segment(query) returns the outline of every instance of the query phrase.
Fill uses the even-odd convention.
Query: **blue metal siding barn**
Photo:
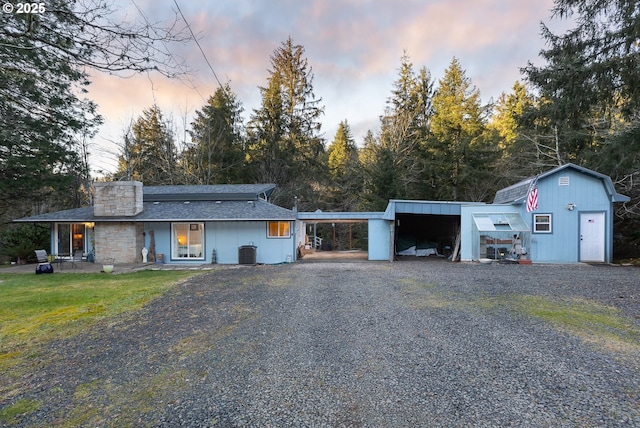
[[[417,248],[431,246],[437,254],[448,253],[444,250],[454,244],[456,235],[460,236],[459,258],[463,261],[473,261],[485,258],[511,258],[515,260],[548,263],[611,262],[613,255],[613,203],[628,202],[629,198],[616,192],[610,178],[594,171],[569,163],[517,183],[497,192],[492,204],[472,202],[390,200],[383,219],[390,221],[392,240],[390,254],[401,254],[403,249],[413,244]],[[527,198],[533,188],[537,188],[538,204],[535,210],[527,211]],[[370,248],[385,243],[370,243]]]
[[[610,178],[594,171],[569,163],[515,184],[498,192],[493,203],[511,204],[519,209],[522,216],[531,228],[530,258],[535,262],[560,263],[593,262],[611,262],[613,255],[613,203],[628,202],[629,198],[616,192]],[[538,206],[534,211],[527,212],[525,199],[534,186],[538,189]]]

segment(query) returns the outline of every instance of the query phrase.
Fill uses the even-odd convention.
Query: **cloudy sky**
[[[325,110],[322,129],[327,142],[331,142],[340,121],[347,120],[359,145],[367,130],[378,131],[378,120],[397,77],[402,55],[406,51],[416,71],[424,65],[436,80],[440,79],[454,56],[458,59],[485,103],[510,90],[515,82],[521,79],[519,69],[530,61],[541,64],[538,53],[545,46],[540,34],[540,23],[544,22],[555,30],[567,24],[549,21],[553,0],[228,0],[195,1],[176,0],[220,81],[228,82],[243,104],[246,118],[260,105],[259,86],[265,86],[272,53],[290,36],[295,44],[302,45],[313,72],[315,94],[322,99]],[[173,120],[180,139],[193,114],[219,86],[196,43],[170,47],[194,72],[183,79],[170,80],[154,74],[125,78],[93,74],[88,96],[97,102],[105,121],[93,143],[91,161],[94,170],[115,171],[117,143],[129,122],[155,102]],[[137,15],[136,6],[151,20],[172,20],[177,14],[175,0],[134,0],[115,0],[115,5],[131,19]]]

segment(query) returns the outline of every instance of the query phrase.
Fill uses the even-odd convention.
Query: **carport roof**
[[[374,219],[383,219],[384,212],[323,212],[318,210],[314,212],[298,212],[298,219],[310,223],[314,222],[319,223],[329,223],[333,222],[337,223],[344,222],[363,222]]]
[[[410,214],[433,215],[444,215],[461,216],[461,206],[476,205],[486,205],[481,202],[444,201],[431,201],[409,200],[390,200],[383,217],[386,220],[395,220],[397,214]]]

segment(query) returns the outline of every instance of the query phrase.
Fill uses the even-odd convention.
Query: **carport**
[[[390,228],[390,222],[383,219],[384,212],[323,212],[319,210],[314,212],[298,212],[297,217],[298,221],[297,232],[298,246],[312,247],[315,248],[321,245],[322,242],[316,233],[316,228],[318,224],[331,224],[334,231],[337,224],[354,224],[367,223],[367,260],[389,260],[388,250],[391,239]]]
[[[390,200],[383,218],[392,223],[391,232],[392,236],[389,252],[393,257],[399,256],[440,256],[447,257],[456,252],[460,241],[461,215],[461,207],[472,205],[486,205],[478,202]]]

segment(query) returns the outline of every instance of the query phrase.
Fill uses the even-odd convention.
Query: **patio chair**
[[[79,262],[81,267],[84,261],[84,254],[82,250],[76,250],[73,254],[71,261],[72,265],[73,269],[74,268],[78,267]]]
[[[36,267],[35,274],[49,273],[53,273],[54,271],[53,267],[50,262],[47,254],[46,250],[42,249],[43,250],[35,250],[36,257],[38,262],[38,266]]]

